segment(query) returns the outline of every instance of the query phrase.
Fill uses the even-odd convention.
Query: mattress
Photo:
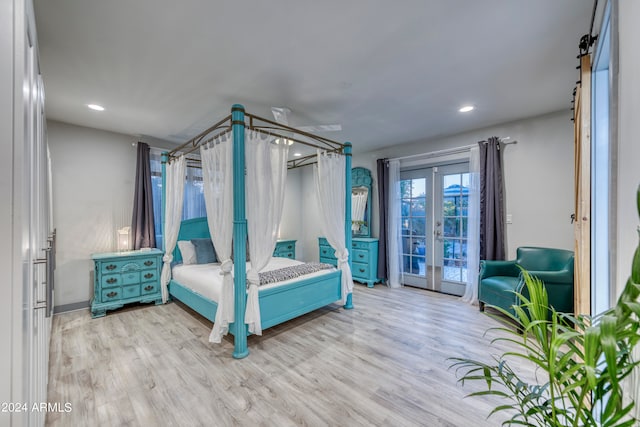
[[[222,284],[222,275],[220,275],[220,263],[212,263],[210,264],[192,264],[188,265],[180,264],[173,267],[172,272],[172,279],[181,285],[217,303],[220,299]],[[304,264],[302,262],[282,257],[272,257],[268,264],[261,272],[276,270],[296,265]],[[292,279],[260,286],[260,290],[268,289],[301,280],[328,274],[336,270],[332,269],[330,270],[323,270],[305,275],[296,279]],[[248,271],[252,265],[248,261],[246,267]]]

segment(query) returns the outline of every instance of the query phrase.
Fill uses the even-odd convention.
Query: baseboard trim
[[[90,307],[90,301],[83,301],[81,302],[74,303],[55,306],[54,309],[54,314],[57,314],[69,312],[84,309],[86,309]]]

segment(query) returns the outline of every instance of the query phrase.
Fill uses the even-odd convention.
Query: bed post
[[[247,294],[246,289],[246,257],[247,223],[245,211],[245,155],[244,134],[245,130],[244,115],[245,111],[243,106],[239,104],[234,104],[231,110],[232,114],[233,148],[233,183],[234,199],[233,203],[234,215],[233,249],[234,257],[234,298],[235,320],[231,326],[234,337],[234,348],[233,357],[237,359],[247,357],[249,353],[247,345],[247,328],[245,324],[245,314]]]
[[[352,201],[351,196],[352,188],[351,177],[352,155],[352,144],[349,142],[345,142],[344,150],[345,160],[345,186],[346,190],[345,203],[345,243],[346,247],[349,252],[349,268],[352,267],[352,221],[351,217]],[[346,309],[353,309],[352,293],[348,293],[344,308]]]
[[[161,218],[162,222],[161,226],[162,236],[162,244],[160,249],[164,252],[166,247],[165,242],[165,235],[166,237],[165,228],[166,218],[165,214],[166,208],[166,165],[168,162],[169,156],[168,152],[162,152],[161,157],[161,163],[162,185],[161,208]]]

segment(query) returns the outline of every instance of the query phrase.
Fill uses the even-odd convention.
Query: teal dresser
[[[107,310],[117,309],[128,303],[138,302],[162,304],[160,280],[163,252],[157,249],[152,249],[148,251],[134,251],[92,254],[95,265],[94,276],[94,293],[91,305],[91,313],[93,318],[105,316]]]
[[[352,247],[350,254],[352,261],[352,275],[354,280],[362,283],[366,283],[368,287],[373,287],[375,283],[383,281],[377,277],[378,257],[378,238],[358,238],[354,237],[352,240]],[[324,237],[319,237],[319,256],[320,262],[337,265],[337,260],[334,255],[335,251]]]
[[[273,255],[275,257],[282,257],[286,258],[295,259],[296,256],[295,251],[296,240],[287,240],[283,239],[277,241],[275,249]]]

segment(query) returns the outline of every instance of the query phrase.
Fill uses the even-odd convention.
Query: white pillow
[[[192,242],[188,241],[178,241],[177,243],[182,256],[183,264],[187,265],[190,264],[197,264],[197,261],[195,247]]]

